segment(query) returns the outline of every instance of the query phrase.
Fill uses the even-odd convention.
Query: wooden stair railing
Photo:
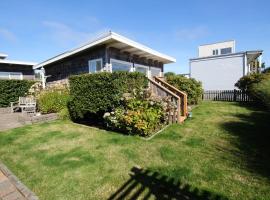
[[[180,101],[181,103],[180,108],[181,106],[180,111],[181,109],[181,115],[184,119],[183,120],[188,116],[188,109],[187,98],[187,94],[185,92],[181,91],[168,83],[164,80],[163,79],[163,78],[158,77],[154,77],[154,80],[175,94],[180,97],[181,101]]]
[[[181,97],[183,96],[179,96],[174,90],[174,92],[169,89],[169,87],[164,84],[160,84],[162,83],[157,79],[156,80],[154,76],[154,79],[148,78],[150,85],[150,89],[152,94],[161,97],[165,97],[169,98],[172,103],[175,104],[175,107],[171,108],[168,110],[169,116],[169,123],[179,123],[183,122],[186,117],[186,115],[182,115],[181,113],[185,113],[186,112],[182,112],[181,105],[182,105],[181,100],[182,102]]]

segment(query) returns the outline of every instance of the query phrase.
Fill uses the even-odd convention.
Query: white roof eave
[[[27,65],[32,66],[36,65],[38,63],[33,62],[21,61],[12,60],[0,59],[0,63],[9,64],[23,65]]]

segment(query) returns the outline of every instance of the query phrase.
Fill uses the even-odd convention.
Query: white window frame
[[[101,70],[99,71],[98,72],[95,68],[95,72],[93,73],[102,72],[104,67],[103,66],[103,59],[101,58],[97,58],[99,59],[92,59],[88,61],[88,72],[91,73],[93,72],[90,72],[90,63],[93,62],[101,61]]]
[[[161,68],[155,67],[150,66],[149,71],[150,69],[150,77],[152,77],[152,73],[151,70],[152,68],[157,69],[160,71],[159,73],[159,77],[163,76],[162,75],[161,73],[162,73],[162,69]]]
[[[116,59],[110,58],[110,72],[112,72],[112,67],[113,69],[112,62],[116,62],[121,64],[130,65],[130,68],[128,72],[132,72],[134,67],[133,63],[131,62],[124,61]]]
[[[139,67],[147,69],[146,76],[149,77],[150,77],[150,67],[145,65],[140,64],[136,64],[135,62],[134,67],[134,71],[136,71],[136,67]]]
[[[23,76],[22,72],[0,72],[0,73],[5,74],[6,74],[8,78],[6,79],[13,80],[23,80]],[[18,79],[13,79],[11,78],[11,74],[16,74],[20,76],[20,78]]]

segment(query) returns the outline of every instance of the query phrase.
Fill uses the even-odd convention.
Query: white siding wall
[[[228,90],[235,89],[234,85],[243,74],[244,69],[243,68],[243,59],[244,61],[243,55],[237,55],[233,56],[229,56],[216,58],[212,58],[196,60],[190,60],[190,67],[191,77],[196,79],[202,82],[204,90]]]
[[[235,51],[235,41],[225,41],[227,42],[222,42],[206,45],[202,45],[198,47],[199,55],[197,56],[202,57],[212,56],[213,54],[213,50],[217,49],[218,50],[218,54],[220,54],[220,49],[222,48],[226,48],[231,47],[232,49],[232,53],[236,52]]]

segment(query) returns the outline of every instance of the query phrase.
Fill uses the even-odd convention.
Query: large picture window
[[[126,71],[131,72],[133,67],[133,64],[132,63],[119,60],[114,59],[110,59],[110,60],[112,67],[112,72],[117,71]]]
[[[148,75],[149,67],[147,66],[135,64],[135,71],[140,72],[146,75],[147,77]]]
[[[21,72],[0,72],[0,79],[9,79],[22,80],[23,78],[23,76]]]
[[[103,59],[93,59],[95,60],[90,60],[89,63],[89,73],[94,73],[102,71],[102,65],[103,67],[102,60]]]
[[[158,77],[162,76],[161,75],[161,69],[160,68],[152,67],[150,69],[151,73],[151,77],[157,76]]]

